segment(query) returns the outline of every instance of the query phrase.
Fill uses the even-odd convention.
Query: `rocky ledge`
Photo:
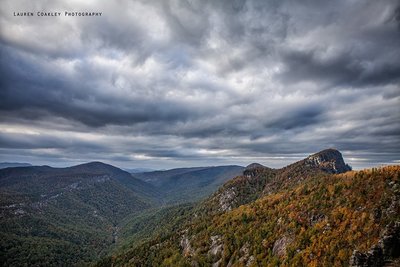
[[[330,148],[332,149],[327,149],[317,153],[309,156],[305,160],[306,165],[314,167],[317,167],[329,173],[343,173],[347,171],[351,170],[351,167],[344,162],[342,155],[338,150],[334,149]]]

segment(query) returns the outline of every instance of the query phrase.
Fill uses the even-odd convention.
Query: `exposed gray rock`
[[[185,257],[192,256],[193,256],[193,250],[191,246],[190,241],[188,237],[188,230],[185,230],[181,238],[180,244],[182,248],[182,253]]]
[[[306,157],[305,163],[310,166],[317,167],[329,173],[343,173],[352,169],[344,162],[342,155],[338,150],[334,149],[327,149],[312,155],[307,158]]]
[[[248,260],[246,264],[246,267],[252,266],[250,265],[254,262],[255,258],[253,255],[251,255]]]
[[[372,247],[372,249],[365,253],[362,253],[356,250],[353,253],[350,259],[350,266],[355,267],[379,267],[384,266],[386,260],[396,259],[396,258],[400,257],[400,222],[396,222],[396,223],[388,225],[383,235],[377,244]]]
[[[396,222],[395,224],[392,224],[387,227],[383,236],[380,241],[381,246],[382,246],[384,257],[387,259],[396,258],[400,257],[400,222]]]
[[[216,262],[212,264],[212,267],[218,267],[222,266],[222,258],[220,259]]]
[[[20,208],[14,211],[14,215],[23,215],[27,213],[22,209]]]
[[[393,197],[392,195],[391,203],[387,210],[385,210],[385,213],[389,216],[394,216],[400,212],[400,196],[398,195],[394,195]]]
[[[233,204],[235,203],[233,203],[237,194],[235,188],[233,187],[229,187],[231,188],[227,188],[220,196],[219,199],[219,203],[220,207],[219,210],[224,212],[226,211],[230,211],[234,205]]]
[[[366,253],[362,253],[356,250],[353,253],[353,254],[350,259],[350,266],[357,267],[380,267],[384,265],[384,260],[382,248],[378,245],[375,245],[371,250]]]
[[[312,226],[319,222],[324,220],[327,217],[323,214],[311,214],[309,218],[309,222],[311,226]]]
[[[350,266],[355,266],[353,267],[360,266],[364,266],[367,261],[367,255],[364,253],[359,252],[361,251],[355,250],[354,249],[352,256],[350,258]]]
[[[290,244],[293,240],[293,238],[285,236],[283,236],[283,237],[275,241],[272,252],[273,252],[273,254],[281,258],[285,257],[287,252],[286,250],[289,243]]]
[[[239,262],[244,263],[248,262],[250,253],[250,245],[247,241],[241,248],[239,251],[239,252],[241,256],[239,259]]]
[[[221,236],[217,235],[210,237],[211,241],[211,245],[208,253],[214,256],[220,256],[223,251],[223,246],[221,238]]]

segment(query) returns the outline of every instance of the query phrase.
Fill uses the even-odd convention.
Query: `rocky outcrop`
[[[241,248],[239,251],[239,255],[241,256],[238,261],[243,265],[247,267],[251,266],[255,259],[256,258],[252,255],[250,255],[250,250],[251,248],[249,243],[247,241]]]
[[[222,266],[222,256],[224,248],[223,247],[222,239],[220,235],[215,235],[210,237],[211,243],[208,253],[211,256],[215,259],[215,262],[213,262],[212,267],[218,267]]]
[[[235,205],[234,201],[237,194],[235,188],[233,187],[229,188],[227,188],[219,197],[219,206],[220,206],[219,210],[224,212],[226,211],[230,211]]]
[[[188,235],[188,230],[186,230],[182,233],[184,234],[181,236],[180,244],[182,249],[182,254],[186,257],[193,256],[193,252],[194,252],[191,246],[190,241]]]
[[[334,174],[337,173],[343,173],[351,170],[351,167],[344,162],[342,155],[338,150],[334,149],[327,149],[312,155],[306,158],[305,161],[306,165],[312,166],[313,167],[317,167],[325,171],[326,172]]]
[[[319,222],[324,220],[325,218],[326,220],[326,216],[323,214],[318,213],[314,214],[314,213],[310,215],[309,216],[309,225],[312,226]]]
[[[215,256],[221,256],[221,255],[223,251],[223,244],[221,238],[221,236],[217,235],[210,237],[211,243],[210,249],[209,250],[209,254]]]
[[[293,238],[285,236],[283,236],[283,237],[275,241],[272,252],[274,255],[279,257],[282,258],[286,256],[287,250],[286,250],[288,245],[293,241]]]
[[[383,236],[380,241],[380,243],[382,247],[384,256],[386,259],[390,259],[399,258],[400,256],[400,222],[396,222],[396,223],[389,225],[386,229]]]
[[[362,253],[356,250],[353,253],[353,254],[350,259],[350,266],[357,267],[380,267],[384,265],[384,260],[382,248],[378,245],[375,245],[371,250],[366,253]]]
[[[394,259],[398,259],[400,256],[400,222],[396,222],[389,225],[386,229],[382,237],[376,245],[372,247],[372,249],[365,253],[360,252],[356,249],[350,259],[350,266],[355,267],[380,267],[385,265],[385,262],[390,261]]]

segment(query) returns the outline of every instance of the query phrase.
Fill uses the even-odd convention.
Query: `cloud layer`
[[[257,161],[270,166],[281,166],[328,147],[335,147],[343,152],[346,160],[355,167],[400,163],[400,3],[396,1],[337,1],[330,3],[309,0],[298,3],[291,1],[207,1],[193,0],[100,2],[4,0],[0,6],[0,161],[24,161],[61,166],[93,160],[101,160],[125,167],[170,168],[180,166],[231,164],[246,164]],[[60,12],[69,11],[103,12],[102,17],[16,17],[13,12]]]

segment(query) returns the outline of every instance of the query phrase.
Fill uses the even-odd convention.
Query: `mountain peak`
[[[248,178],[255,177],[259,174],[263,172],[264,170],[269,169],[269,168],[262,165],[258,163],[253,163],[249,165],[248,165],[243,172],[243,175],[247,177]]]
[[[86,163],[69,167],[71,170],[79,172],[100,173],[116,174],[126,176],[132,176],[127,172],[122,170],[112,165],[108,164],[98,161],[94,161],[92,162]]]
[[[106,166],[111,166],[111,165],[104,163],[100,161],[92,161],[90,162],[89,162],[77,165],[78,166],[103,166],[108,165]]]
[[[306,164],[312,166],[320,168],[327,172],[332,173],[343,173],[347,171],[351,170],[350,166],[345,163],[341,153],[337,150],[332,148],[329,148],[309,156],[305,159]]]
[[[254,169],[259,168],[264,168],[266,167],[261,164],[257,163],[253,163],[249,164],[247,167],[246,165],[246,170]]]

